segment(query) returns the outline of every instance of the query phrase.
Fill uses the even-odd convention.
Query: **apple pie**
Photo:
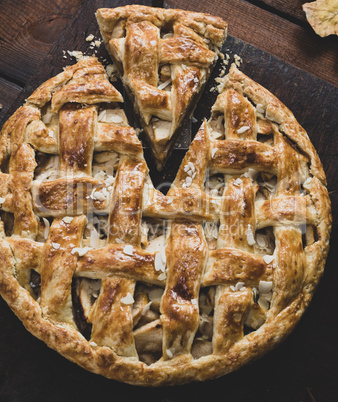
[[[118,381],[145,386],[171,385],[215,378],[237,369],[272,349],[290,333],[307,307],[324,269],[328,248],[331,223],[330,202],[325,185],[325,175],[319,158],[306,133],[289,110],[271,93],[233,67],[222,83],[222,90],[212,108],[210,120],[203,122],[182,162],[172,186],[166,195],[154,188],[150,178],[141,143],[125,116],[122,96],[107,79],[103,66],[94,58],[87,58],[68,68],[39,87],[4,125],[0,137],[0,294],[29,331],[68,359],[90,371]]]

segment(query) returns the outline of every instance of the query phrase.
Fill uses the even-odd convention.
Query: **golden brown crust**
[[[276,161],[273,148],[268,145],[263,144],[256,141],[247,140],[244,144],[242,140],[235,139],[231,140],[222,141],[214,141],[214,149],[217,150],[212,159],[212,167],[216,170],[226,173],[240,172],[244,171],[250,167],[258,171],[267,171],[273,173],[277,172],[275,167]]]
[[[0,158],[0,165],[2,166],[13,150],[24,141],[24,134],[29,124],[39,119],[40,117],[40,113],[38,110],[25,106],[21,106],[13,115],[9,120],[5,123],[1,132],[0,147],[1,153]]]
[[[71,251],[75,247],[79,247],[86,221],[84,216],[76,217],[68,224],[62,220],[54,220],[47,240],[42,251],[41,265],[40,269],[41,279],[41,295],[40,306],[46,318],[54,321],[74,325],[74,321],[72,311],[71,285],[74,272],[76,268],[77,258]]]
[[[289,111],[274,96],[233,67],[217,100],[210,120],[203,123],[183,161],[171,188],[166,196],[152,187],[140,144],[132,128],[121,122],[110,103],[103,106],[106,121],[100,120],[102,104],[88,105],[86,92],[75,102],[62,104],[58,113],[52,110],[53,96],[75,78],[81,86],[102,78],[102,70],[96,59],[87,59],[46,83],[18,110],[4,127],[0,137],[1,158],[3,170],[0,174],[1,219],[0,258],[0,293],[30,332],[70,360],[91,371],[119,381],[146,386],[177,384],[218,377],[235,370],[272,349],[290,333],[307,307],[323,271],[327,253],[331,221],[329,199],[320,162],[307,136]],[[72,287],[79,284],[86,325],[92,325],[87,339],[79,330],[78,319],[73,313]],[[148,219],[167,223],[166,228],[152,237],[143,233]],[[56,154],[43,163],[37,155],[44,148]],[[145,17],[158,25],[162,22],[142,9],[141,23]],[[104,215],[108,229],[100,231],[99,223]],[[195,35],[185,25],[181,30],[188,38]],[[116,114],[111,122],[107,116],[109,109]],[[223,118],[221,128],[214,121]],[[38,284],[31,282],[38,277],[42,278]],[[10,213],[14,221],[11,229]]]
[[[107,81],[105,71],[102,65],[94,58],[87,58],[72,66],[67,67],[63,72],[43,83],[27,100],[27,105],[34,106],[42,108],[47,102],[52,101],[52,108],[55,112],[59,111],[64,104],[68,102],[77,102],[90,104],[102,102],[123,102],[121,94]]]
[[[108,202],[107,198],[101,199],[94,199],[90,197],[93,192],[101,192],[105,187],[104,182],[90,177],[76,177],[72,178],[60,178],[55,180],[51,180],[43,182],[35,182],[32,189],[34,208],[35,212],[41,216],[59,216],[72,215],[76,210],[77,214],[84,213],[89,213],[94,210],[103,211],[107,211],[108,207]]]
[[[234,292],[230,290],[224,290],[219,286],[216,291],[215,304],[215,320],[216,324],[214,329],[215,333],[213,337],[213,350],[216,355],[225,355],[231,347],[242,339],[244,335],[243,330],[245,316],[248,314],[249,309],[253,303],[252,298],[252,294],[249,289],[239,292]]]
[[[231,283],[235,280],[247,283],[252,283],[265,274],[267,267],[262,257],[234,248],[221,248],[210,253],[209,261],[209,265],[203,279],[203,285],[207,286],[219,284],[226,284]]]
[[[94,137],[95,125],[97,117],[96,109],[94,107],[82,108],[71,106],[62,108],[59,114],[59,143],[60,165],[60,170],[65,171],[82,172],[87,175],[90,175],[92,168],[92,164],[91,164],[94,147]]]
[[[141,281],[141,280],[146,278],[146,282],[162,286],[164,285],[164,280],[159,279],[161,272],[155,270],[155,253],[151,252],[147,252],[138,247],[133,247],[133,255],[131,256],[124,253],[124,246],[119,244],[112,245],[107,245],[104,250],[100,249],[96,250],[89,250],[79,261],[76,270],[75,275],[91,278],[96,278],[103,279],[108,276],[117,275]]]
[[[280,125],[280,131],[287,137],[296,142],[301,151],[308,155],[311,161],[310,173],[322,181],[325,186],[326,183],[325,174],[323,170],[322,165],[315,149],[303,127],[301,127],[290,110],[270,92],[243,74],[236,68],[231,67],[229,75],[225,87],[231,87],[259,106],[266,118],[272,122]]]
[[[221,45],[224,39],[224,30],[227,24],[220,18],[207,14],[175,9],[162,9],[136,5],[131,5],[112,9],[104,8],[97,10],[97,18],[102,29],[104,39],[110,38],[117,24],[123,20],[122,29],[129,18],[131,22],[148,21],[152,22],[156,26],[161,26],[164,22],[169,23],[176,22],[185,26],[200,35],[204,35],[216,45]]]
[[[135,5],[130,5],[113,9],[99,9],[96,15],[104,42],[116,65],[122,79],[134,101],[136,109],[140,115],[143,128],[149,140],[151,148],[155,157],[158,169],[162,168],[176,139],[179,128],[185,119],[192,113],[194,105],[208,78],[226,34],[226,24],[222,19],[207,14],[190,12],[181,10],[164,9]]]
[[[123,295],[130,293],[134,294],[135,281],[123,278],[115,277],[112,278],[106,278],[102,281],[101,292],[94,307],[91,311],[88,321],[93,325],[91,337],[91,341],[100,346],[109,347],[113,349],[117,355],[129,358],[138,356],[135,347],[133,333],[133,328],[131,306],[127,306],[122,303]]]
[[[177,356],[190,354],[194,336],[197,330],[199,322],[198,300],[200,281],[206,260],[207,252],[206,242],[203,237],[202,225],[183,221],[172,223],[171,230],[166,252],[168,261],[168,268],[166,288],[161,301],[161,320],[163,327],[163,359],[167,360]]]
[[[115,186],[114,196],[112,201],[109,222],[109,228],[108,243],[116,243],[118,239],[122,242],[133,245],[140,245],[141,239],[141,230],[140,225],[143,188],[145,176],[148,170],[145,161],[135,161],[124,158],[120,163],[119,173],[116,179]]]

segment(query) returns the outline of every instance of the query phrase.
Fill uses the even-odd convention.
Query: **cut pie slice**
[[[219,51],[225,39],[227,24],[220,18],[205,14],[172,9],[162,9],[136,5],[111,9],[98,9],[97,14],[97,19],[105,45],[116,65],[121,78],[134,103],[156,160],[157,167],[160,171],[165,163],[174,144],[183,122],[192,112],[214,65],[218,57]]]

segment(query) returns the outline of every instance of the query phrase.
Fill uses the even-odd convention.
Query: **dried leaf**
[[[338,35],[338,0],[319,0],[309,3],[305,3],[303,6],[303,10],[305,11],[307,19],[314,30],[317,34],[323,37],[333,34]]]

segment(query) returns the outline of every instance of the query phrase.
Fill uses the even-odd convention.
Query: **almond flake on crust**
[[[126,305],[130,305],[134,303],[135,301],[132,295],[128,292],[126,296],[122,298],[121,297],[121,302]]]

